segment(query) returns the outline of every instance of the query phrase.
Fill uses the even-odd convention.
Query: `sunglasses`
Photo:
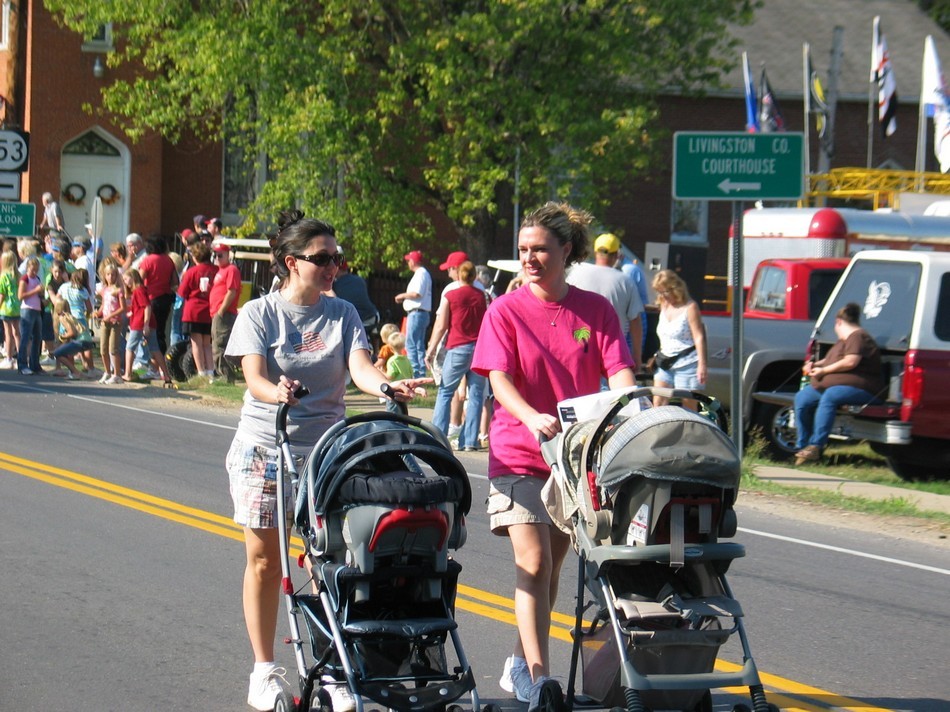
[[[325,267],[332,262],[335,266],[339,266],[344,261],[344,256],[342,252],[338,252],[331,254],[323,252],[309,255],[295,255],[296,259],[305,261],[320,267]]]

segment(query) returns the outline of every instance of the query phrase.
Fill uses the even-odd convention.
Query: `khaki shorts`
[[[507,527],[517,524],[541,524],[554,525],[541,499],[541,492],[546,480],[537,477],[525,475],[503,475],[491,478],[489,495],[487,501],[487,512],[490,516],[491,531],[496,535],[507,536]]]

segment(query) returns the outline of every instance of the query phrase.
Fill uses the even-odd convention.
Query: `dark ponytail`
[[[320,236],[335,238],[335,230],[332,225],[324,221],[305,217],[305,213],[298,209],[281,211],[277,222],[278,228],[276,236],[272,242],[272,250],[273,260],[271,268],[282,286],[290,274],[284,259],[287,255],[297,255],[302,253],[313,239]]]

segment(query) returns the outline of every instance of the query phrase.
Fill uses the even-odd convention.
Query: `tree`
[[[237,141],[254,171],[265,165],[268,178],[246,213],[245,231],[271,223],[278,210],[295,204],[340,226],[346,245],[398,264],[406,248],[433,238],[432,215],[445,214],[476,256],[505,218],[498,209],[513,194],[516,160],[520,166],[522,202],[528,206],[549,198],[570,199],[596,212],[616,185],[649,170],[654,143],[665,134],[657,124],[656,97],[662,91],[690,92],[717,84],[732,55],[728,24],[749,21],[757,0],[326,0],[318,4],[293,0],[46,0],[46,6],[68,27],[88,35],[111,21],[117,49],[107,60],[112,67],[126,62],[140,68],[134,81],[116,81],[104,89],[101,110],[117,115],[132,139],[153,128],[174,142],[187,130],[208,139]]]

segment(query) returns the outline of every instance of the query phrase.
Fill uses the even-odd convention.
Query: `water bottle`
[[[802,367],[802,374],[800,382],[800,386],[799,390],[803,390],[810,385],[810,377],[806,373],[806,367]]]

